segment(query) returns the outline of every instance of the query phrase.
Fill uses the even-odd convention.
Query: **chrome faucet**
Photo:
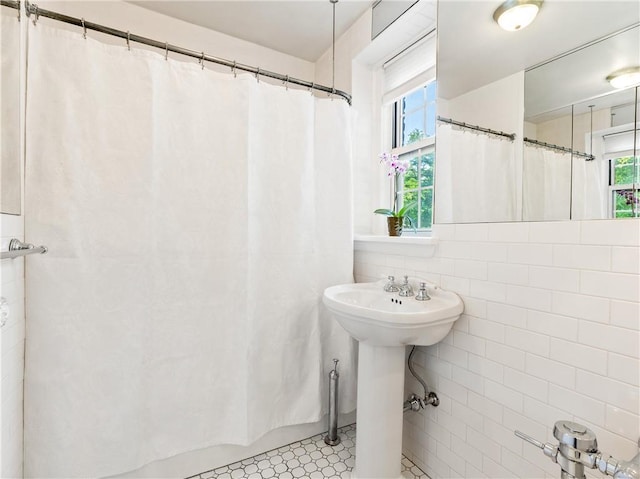
[[[431,299],[426,290],[426,283],[422,282],[419,284],[420,288],[417,294],[416,295],[415,299],[419,301],[426,301]]]
[[[393,276],[388,276],[388,278],[389,282],[383,288],[385,292],[397,292],[400,290],[396,282],[395,284],[395,277]]]
[[[584,426],[570,421],[557,421],[554,426],[553,435],[559,442],[558,446],[548,443],[543,443],[519,431],[515,431],[515,435],[541,449],[545,455],[549,457],[561,467],[561,479],[582,479],[586,477],[584,473],[584,468],[597,469],[602,473],[618,479],[640,479],[640,452],[629,461],[619,461],[611,457],[605,459],[602,452],[598,450],[597,440],[594,432]]]
[[[409,283],[408,281],[408,277],[406,274],[404,277],[404,281],[400,288],[399,292],[399,296],[404,297],[409,297],[414,295],[414,293],[413,289]]]

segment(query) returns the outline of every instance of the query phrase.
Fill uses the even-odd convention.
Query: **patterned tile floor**
[[[349,425],[338,430],[342,442],[334,447],[328,446],[323,442],[324,434],[315,436],[253,457],[194,476],[187,479],[258,479],[271,478],[290,479],[294,478],[311,479],[340,479],[347,478],[355,463],[355,448],[356,434],[355,425]],[[402,462],[402,476],[407,479],[429,479],[422,471],[403,455]]]

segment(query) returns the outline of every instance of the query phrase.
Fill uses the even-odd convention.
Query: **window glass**
[[[637,189],[619,189],[614,191],[613,203],[614,207],[613,218],[631,218],[637,216],[637,209],[640,204],[640,195]]]
[[[402,195],[403,205],[412,205],[407,214],[411,219],[417,229],[428,229],[432,226],[433,174],[434,156],[433,147],[421,149],[402,155],[400,158],[409,162],[409,167],[404,175],[402,186]]]
[[[640,194],[638,188],[640,177],[640,172],[634,162],[634,156],[626,156],[617,158],[611,160],[611,190],[612,194],[611,201],[612,209],[611,214],[613,218],[621,218],[636,217],[640,216]]]
[[[614,184],[632,184],[634,181],[634,159],[631,155],[627,157],[616,158],[614,161]]]
[[[436,104],[436,83],[432,82],[427,85],[409,94],[401,99],[398,103],[400,112],[399,117],[401,146],[408,145],[419,140],[435,136]]]
[[[402,126],[403,124],[403,129],[402,146],[406,145],[422,139],[425,137],[425,126],[424,113],[423,109],[418,111],[415,111],[404,116]]]

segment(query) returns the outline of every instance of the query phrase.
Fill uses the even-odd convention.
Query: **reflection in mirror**
[[[374,39],[391,24],[401,16],[418,1],[416,0],[395,0],[391,1],[379,0],[373,4],[372,11],[372,21],[371,38]]]
[[[523,221],[570,220],[571,182],[572,157],[571,153],[572,141],[572,107],[558,109],[549,113],[527,118],[524,125],[525,138],[523,144]]]
[[[640,54],[640,26],[635,25],[527,71],[525,75],[525,132],[523,168],[523,220],[529,221],[572,219],[594,219],[638,217],[638,168],[634,146],[637,142],[638,105],[636,87],[615,90],[606,79],[612,72],[637,65]]]
[[[574,148],[593,154],[593,161],[586,161],[575,154],[573,160],[572,219],[592,219],[632,217],[637,215],[637,205],[630,200],[638,194],[634,192],[634,121],[635,89],[626,89],[575,105],[573,133]]]
[[[438,187],[435,206],[437,223],[471,223],[479,221],[497,222],[514,221],[516,214],[516,168],[513,160],[514,152],[513,138],[506,133],[487,129],[481,126],[461,124],[453,120],[439,117],[437,129],[437,154],[436,183]]]
[[[1,39],[0,44],[0,85],[0,118],[2,124],[0,142],[1,147],[0,168],[0,209],[1,213],[17,214],[21,213],[20,130],[20,26],[18,19],[18,11],[13,8],[2,6],[0,10],[1,27],[0,32]]]

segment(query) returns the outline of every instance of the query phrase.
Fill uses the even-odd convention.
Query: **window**
[[[633,156],[616,157],[610,160],[610,184],[612,212],[612,217],[616,218],[639,217],[640,197],[639,191],[637,185],[640,181],[640,173],[639,168],[635,165]]]
[[[403,178],[402,184],[398,186],[398,201],[400,205],[413,205],[407,212],[417,229],[426,230],[431,228],[433,217],[433,189],[434,181],[436,106],[436,82],[432,81],[426,85],[408,94],[393,104],[394,118],[392,145],[392,152],[398,155],[400,159],[409,161],[409,168]]]

